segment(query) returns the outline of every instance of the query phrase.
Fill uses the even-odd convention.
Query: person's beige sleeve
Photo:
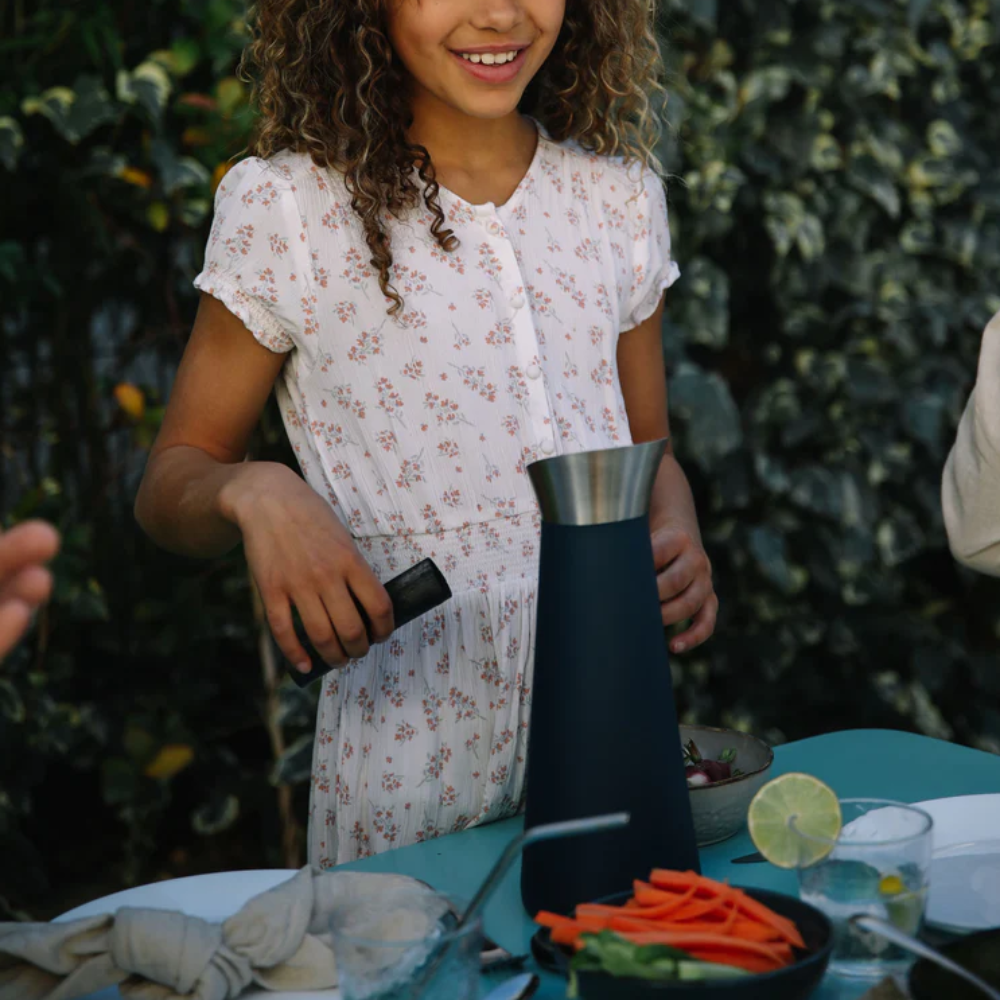
[[[958,561],[984,574],[1000,576],[1000,312],[986,326],[982,342],[976,382],[960,422],[956,438],[945,464],[942,486],[942,504],[947,535],[952,553]]]

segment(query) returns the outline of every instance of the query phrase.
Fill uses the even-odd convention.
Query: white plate
[[[56,918],[61,921],[114,912],[125,906],[175,910],[213,922],[221,922],[234,914],[253,897],[286,881],[296,874],[296,870],[251,870],[209,874],[159,882],[119,892],[83,905]],[[339,989],[300,992],[272,992],[261,990],[251,990],[242,995],[241,1000],[339,1000]],[[80,1000],[120,1000],[120,994],[116,986],[90,995]]]
[[[933,836],[934,848],[930,874],[930,893],[926,920],[930,925],[949,932],[962,933],[1000,927],[1000,794],[985,794],[932,800],[913,804],[931,814],[934,821]]]

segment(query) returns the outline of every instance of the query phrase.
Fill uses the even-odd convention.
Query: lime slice
[[[926,902],[924,891],[907,893],[891,899],[886,902],[886,909],[890,922],[905,933],[915,935],[919,932],[923,917]]]
[[[831,853],[842,824],[840,804],[836,795],[826,784],[811,775],[792,772],[774,779],[760,788],[751,802],[748,813],[748,826],[751,839],[766,860],[778,867],[788,869],[808,866],[821,860]],[[800,836],[795,830],[801,831],[806,837]],[[814,841],[808,837],[821,838]]]
[[[886,911],[890,921],[898,928],[908,934],[915,934],[919,931],[925,904],[925,891],[910,891],[899,874],[887,874],[882,877],[879,883],[879,893],[885,900]]]

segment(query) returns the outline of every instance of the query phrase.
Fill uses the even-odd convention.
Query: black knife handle
[[[384,587],[392,603],[395,629],[398,628],[438,607],[453,595],[445,578],[431,558],[427,558],[385,583]],[[304,674],[286,662],[286,670],[300,688],[304,688],[334,669],[325,663],[308,638],[302,628],[296,627],[298,639],[314,664],[312,671]],[[359,604],[359,609],[370,638],[371,634],[371,623]]]

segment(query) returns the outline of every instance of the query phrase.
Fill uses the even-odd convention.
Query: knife
[[[426,558],[384,584],[393,608],[394,624],[397,629],[432,610],[452,597],[452,592],[445,578],[431,558]],[[300,689],[306,687],[335,668],[326,664],[310,641],[301,625],[296,623],[297,638],[314,664],[313,669],[304,674],[286,661],[286,671]],[[371,633],[371,623],[362,607],[357,605],[370,637]]]

